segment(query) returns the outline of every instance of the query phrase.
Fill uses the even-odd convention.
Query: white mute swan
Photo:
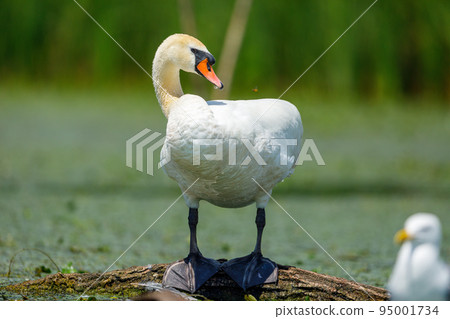
[[[402,244],[392,273],[388,283],[387,287],[391,295],[391,300],[401,301],[426,300],[449,300],[450,276],[450,268],[440,259],[441,227],[439,219],[435,215],[428,213],[418,213],[411,216],[406,220],[404,229],[398,231],[395,237],[395,241]]]
[[[165,172],[179,184],[189,209],[190,247],[189,255],[183,260],[174,263],[167,269],[162,284],[193,292],[221,268],[245,290],[249,287],[277,280],[278,269],[275,263],[262,256],[261,249],[262,232],[265,225],[265,207],[274,186],[292,173],[300,151],[300,144],[303,131],[300,114],[295,106],[285,101],[272,99],[237,101],[206,101],[199,96],[183,93],[180,83],[179,70],[200,74],[220,89],[223,85],[212,69],[215,59],[200,41],[190,36],[182,34],[175,34],[167,38],[158,48],[153,61],[153,79],[157,98],[168,121],[165,143],[161,152],[161,159],[170,159],[163,167]],[[222,264],[214,260],[203,257],[197,246],[196,231],[198,220],[199,200],[204,200],[221,207],[242,207],[256,202],[257,244],[251,255],[234,259]]]

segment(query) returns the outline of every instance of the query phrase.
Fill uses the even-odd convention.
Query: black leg
[[[258,208],[255,222],[257,227],[257,238],[254,251],[249,255],[228,261],[222,265],[222,269],[241,287],[245,290],[250,287],[266,283],[272,283],[277,281],[278,275],[278,268],[276,264],[269,259],[262,256],[261,247],[262,235],[265,224],[265,209],[261,208]]]
[[[266,221],[265,216],[265,209],[261,208],[257,208],[257,215],[255,221],[257,228],[257,239],[254,251],[256,253],[261,253],[261,245],[263,229],[264,229]]]
[[[183,260],[178,261],[170,265],[165,272],[162,282],[164,286],[178,288],[193,293],[220,269],[220,263],[215,260],[203,257],[198,248],[197,242],[196,231],[198,220],[198,208],[190,208],[188,220],[190,231],[190,248],[189,255]]]
[[[198,221],[198,209],[196,208],[189,208],[189,212],[188,221],[190,232],[190,254],[199,254],[200,252],[198,248],[196,232]]]

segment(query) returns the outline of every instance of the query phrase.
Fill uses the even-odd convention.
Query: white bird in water
[[[441,225],[439,220],[435,215],[428,213],[418,213],[411,216],[406,220],[404,229],[398,231],[395,237],[395,241],[402,244],[392,273],[388,282],[387,287],[391,295],[391,300],[399,301],[430,300],[428,301],[449,300],[450,284],[450,268],[440,259],[441,231]]]
[[[189,255],[183,260],[174,263],[167,269],[162,284],[193,292],[218,271],[222,269],[245,290],[249,287],[277,280],[278,268],[274,262],[262,256],[261,247],[262,234],[265,223],[265,208],[274,186],[292,173],[301,148],[300,144],[303,131],[300,114],[295,106],[286,101],[270,99],[230,101],[226,100],[206,101],[200,96],[183,93],[180,82],[179,70],[199,74],[221,89],[223,85],[212,69],[215,60],[203,43],[193,37],[182,34],[176,34],[169,37],[159,46],[153,61],[153,79],[157,98],[168,121],[165,141],[161,154],[162,159],[171,158],[163,167],[166,173],[178,183],[184,194],[185,201],[189,208],[190,248]],[[217,206],[230,208],[241,207],[256,203],[257,213],[256,219],[257,239],[254,251],[247,256],[233,259],[223,264],[211,259],[203,257],[198,248],[196,234],[199,203],[203,199]],[[195,155],[193,145],[195,141],[203,141],[202,154],[209,154],[209,160]],[[205,145],[205,141],[214,142],[213,145]],[[236,226],[241,222],[236,219]]]

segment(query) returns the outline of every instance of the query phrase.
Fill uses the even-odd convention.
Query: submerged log
[[[252,287],[245,292],[238,286],[223,272],[219,272],[211,278],[194,294],[180,293],[178,300],[184,299],[189,300],[253,300],[253,296],[257,300],[388,300],[388,294],[385,289],[359,283],[345,279],[317,273],[289,266],[278,265],[279,269],[278,283]],[[76,296],[86,295],[90,296],[101,295],[123,299],[136,298],[136,300],[158,300],[157,294],[147,299],[148,291],[161,291],[161,284],[164,272],[168,264],[157,264],[148,266],[136,266],[125,269],[107,272],[102,277],[100,273],[80,273],[64,274],[60,273],[52,274],[40,279],[28,281],[0,288],[18,293],[24,296],[31,295],[64,294]],[[163,290],[164,300],[170,296],[167,290]]]

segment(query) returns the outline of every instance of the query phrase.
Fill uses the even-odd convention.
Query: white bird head
[[[216,86],[217,88],[222,89],[223,85],[219,78],[216,75],[212,67],[215,63],[215,59],[202,42],[191,36],[184,34],[174,34],[165,39],[158,49],[160,51],[164,52],[165,58],[178,68],[186,72],[196,73],[204,77]],[[156,56],[158,56],[158,52],[157,52]]]
[[[400,244],[406,241],[411,241],[412,243],[417,245],[427,243],[432,243],[439,246],[441,241],[441,225],[438,217],[433,214],[427,213],[417,213],[410,216],[405,222],[405,227],[401,230],[396,233],[395,237],[395,241]]]

